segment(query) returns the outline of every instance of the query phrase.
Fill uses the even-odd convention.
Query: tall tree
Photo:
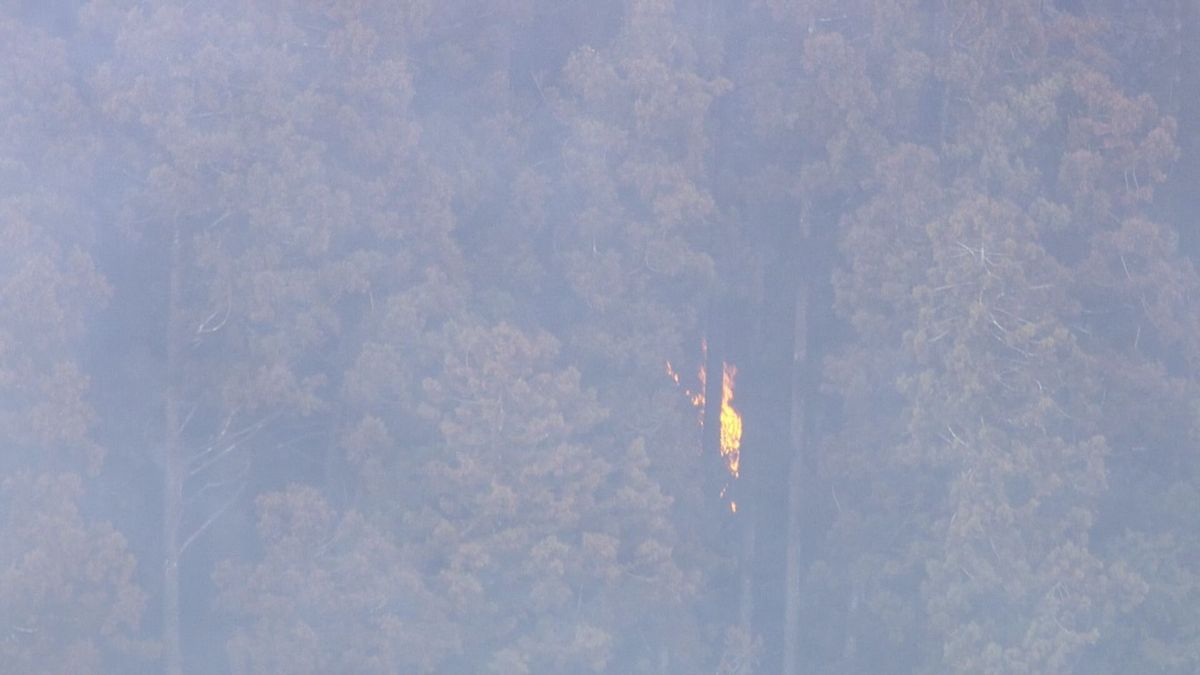
[[[553,159],[561,166],[550,197],[548,266],[554,279],[570,291],[561,306],[573,320],[561,330],[565,348],[589,380],[596,382],[601,402],[611,411],[619,444],[645,443],[651,462],[647,470],[675,500],[675,522],[685,535],[680,553],[708,567],[701,622],[715,647],[723,629],[737,618],[721,610],[728,582],[728,561],[736,556],[737,544],[727,528],[728,504],[719,493],[728,476],[715,445],[702,445],[687,398],[672,389],[662,370],[667,359],[690,377],[705,357],[701,346],[708,337],[709,405],[706,430],[710,437],[717,431],[722,345],[715,334],[726,332],[725,316],[707,309],[723,305],[721,265],[737,268],[733,259],[718,260],[716,250],[738,258],[744,250],[736,239],[721,236],[728,228],[714,198],[710,123],[716,101],[729,87],[708,44],[689,27],[687,9],[660,2],[628,2],[618,31],[608,41],[582,46],[571,54],[547,94],[561,124],[561,149]],[[696,390],[702,383],[693,380],[685,385]]]
[[[937,154],[916,146],[899,146],[875,169],[880,192],[852,216],[844,246],[850,269],[838,285],[839,303],[867,351],[847,350],[832,369],[853,409],[898,412],[897,422],[863,433],[850,428],[841,464],[850,469],[858,452],[880,452],[890,463],[840,502],[876,503],[880,515],[867,519],[861,507],[838,516],[841,537],[874,522],[909,535],[855,564],[842,662],[853,664],[872,633],[929,647],[911,657],[929,669],[962,672],[1071,672],[1119,612],[1133,608],[1145,591],[1145,583],[1120,560],[1107,560],[1090,542],[1108,485],[1111,439],[1097,432],[1103,428],[1104,372],[1112,366],[1081,326],[1088,301],[1072,282],[1081,253],[1078,235],[1099,243],[1114,222],[1139,212],[1172,157],[1173,120],[1160,116],[1146,98],[1125,97],[1109,83],[1095,23],[1042,7],[965,4],[950,9],[939,20],[952,28],[929,47],[942,65],[930,73],[943,104]],[[904,606],[904,598],[920,588],[922,607]],[[1108,110],[1097,125],[1096,109]]]
[[[90,434],[95,414],[86,398],[89,382],[78,363],[78,348],[85,334],[87,319],[109,299],[110,290],[87,250],[96,224],[86,206],[86,180],[95,173],[98,159],[96,131],[88,124],[85,103],[71,73],[64,44],[41,31],[4,17],[0,19],[3,60],[10,65],[0,80],[0,123],[4,138],[0,143],[0,252],[0,398],[4,403],[0,416],[10,448],[5,454],[6,469],[20,466],[42,470],[96,473],[104,455]]]
[[[428,212],[411,205],[431,197],[395,188],[420,175],[412,158],[415,129],[410,118],[411,74],[404,59],[403,36],[418,29],[423,12],[381,5],[354,12],[334,6],[314,8],[235,3],[208,5],[95,2],[86,11],[93,25],[111,36],[111,56],[93,75],[96,94],[110,126],[121,133],[112,150],[132,178],[124,184],[122,219],[160,278],[159,291],[126,287],[125,301],[153,306],[161,327],[162,453],[157,459],[163,481],[163,617],[167,672],[182,671],[180,569],[185,552],[253,480],[277,481],[253,469],[270,466],[295,444],[299,419],[326,411],[327,360],[339,353],[333,340],[345,327],[338,306],[364,308],[373,301],[370,272],[386,266],[396,244],[363,251],[364,241],[420,242],[437,248],[436,219],[403,230],[394,214]],[[391,40],[381,44],[376,30],[389,30]]]
[[[80,363],[89,320],[108,299],[110,289],[86,250],[96,224],[86,202],[86,181],[97,172],[97,140],[70,66],[64,42],[3,15],[0,19],[0,61],[8,65],[0,76],[0,297],[0,543],[0,660],[13,672],[96,673],[129,668],[153,649],[140,641],[140,619],[147,598],[136,582],[135,563],[122,536],[108,523],[84,514],[85,487],[101,468],[105,452],[94,436],[96,417],[90,398],[90,382]]]

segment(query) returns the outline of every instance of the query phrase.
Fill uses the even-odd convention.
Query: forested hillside
[[[18,0],[0,5],[0,673],[855,674],[905,673],[1106,674],[1200,672],[1200,229],[1200,3],[1195,0],[495,0]]]

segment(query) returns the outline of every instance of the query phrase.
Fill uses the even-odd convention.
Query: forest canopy
[[[1200,3],[1117,0],[624,0],[616,1],[84,0],[5,3],[0,20],[0,671],[27,673],[760,673],[1200,673],[1200,280],[1192,260],[1200,254]]]

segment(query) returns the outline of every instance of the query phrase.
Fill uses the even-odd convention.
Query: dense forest
[[[1200,3],[1195,0],[494,0],[12,0],[0,10],[0,671],[17,674],[180,673],[1108,674],[1200,673],[1200,275]]]

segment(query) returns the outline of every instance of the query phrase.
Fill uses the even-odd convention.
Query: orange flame
[[[720,427],[719,434],[720,453],[732,479],[738,479],[740,472],[740,445],[743,428],[742,416],[733,405],[737,368],[732,364],[723,362],[721,405],[719,416]],[[702,357],[697,373],[699,388],[695,391],[686,388],[682,389],[691,403],[699,412],[699,423],[702,429],[704,424],[705,392],[707,377],[705,364],[707,360],[707,342],[701,341]],[[677,386],[681,386],[681,377],[668,360],[665,371]],[[730,505],[731,512],[737,513],[737,503],[731,500]],[[720,496],[724,500],[729,485],[721,490]]]
[[[680,377],[678,373],[674,370],[672,363],[668,360],[666,363],[666,372],[669,377],[671,377],[675,384],[678,385],[680,384]]]
[[[699,390],[693,391],[684,387],[684,393],[688,398],[691,403],[699,412],[699,424],[703,428],[703,418],[705,399],[704,393],[706,378],[705,368],[702,362],[698,370]],[[678,372],[674,368],[669,359],[666,363],[666,370],[667,374],[674,382],[677,386],[681,386],[681,378]]]
[[[736,366],[724,362],[723,367],[722,390],[722,398],[720,416],[720,451],[725,460],[730,473],[735,478],[739,477],[740,454],[740,444],[742,433],[742,420],[741,416],[732,404],[734,396],[734,388],[737,371]]]

